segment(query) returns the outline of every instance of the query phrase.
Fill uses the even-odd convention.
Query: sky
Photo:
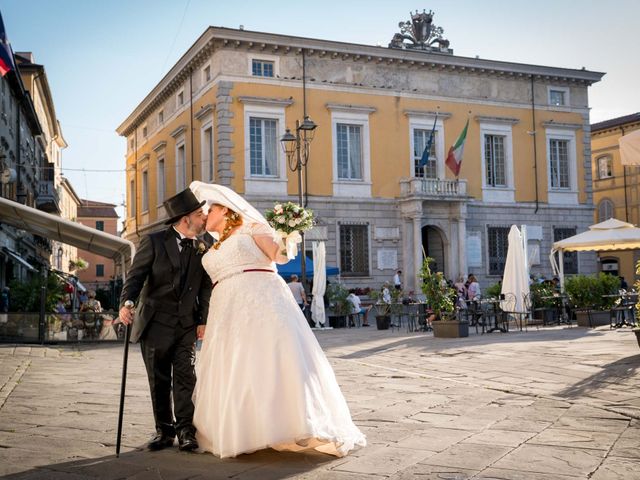
[[[80,198],[122,204],[125,193],[125,141],[114,131],[204,31],[209,25],[275,33],[361,44],[386,46],[398,30],[398,22],[408,20],[412,11],[425,9],[434,11],[433,23],[443,28],[455,55],[513,62],[606,72],[605,77],[589,89],[592,123],[640,111],[640,62],[637,23],[640,16],[640,2],[636,0],[611,0],[605,4],[595,0],[510,0],[433,0],[429,2],[398,0],[325,0],[317,2],[295,2],[287,0],[52,0],[0,0],[0,7],[9,40],[15,52],[32,51],[36,62],[45,66],[56,109],[68,147],[63,152],[63,174],[70,180]]]

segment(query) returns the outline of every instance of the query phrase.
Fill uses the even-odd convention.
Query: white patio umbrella
[[[314,241],[312,247],[313,253],[314,275],[312,292],[313,296],[311,307],[312,320],[314,321],[316,327],[320,327],[320,324],[325,324],[325,319],[324,296],[326,288],[326,251],[324,242]]]
[[[507,296],[501,303],[502,309],[506,311],[517,312],[526,312],[527,307],[525,299],[530,293],[529,284],[529,276],[525,256],[522,236],[517,226],[512,225],[508,237],[508,250],[503,277],[501,294],[513,294],[513,297]]]
[[[621,160],[622,165],[640,165],[640,129],[639,129],[621,137],[619,141]]]

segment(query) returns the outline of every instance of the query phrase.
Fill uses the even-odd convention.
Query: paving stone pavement
[[[222,461],[209,454],[182,454],[175,448],[150,453],[143,448],[153,429],[147,382],[138,346],[131,348],[122,451],[119,459],[114,456],[122,353],[122,345],[40,346],[0,345],[0,479],[136,479],[275,479],[292,478],[321,480],[372,479],[504,479],[509,480],[640,479],[640,350],[630,330],[593,329],[552,327],[525,332],[495,333],[459,339],[434,339],[430,334],[383,331],[363,328],[319,331],[316,335],[333,366],[357,425],[366,433],[369,446],[340,459],[317,453],[283,453],[267,450]]]

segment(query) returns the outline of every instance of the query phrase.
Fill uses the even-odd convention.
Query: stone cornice
[[[203,120],[205,116],[206,116],[214,110],[214,106],[211,104],[207,104],[203,106],[202,106],[200,110],[194,115],[197,120]]]
[[[520,120],[516,118],[507,117],[489,116],[481,116],[479,115],[474,117],[475,120],[480,123],[488,123],[501,124],[514,125],[520,122]]]
[[[367,113],[367,114],[375,112],[377,109],[371,106],[358,105],[344,104],[326,103],[326,108],[331,111],[336,111],[358,113]]]
[[[138,159],[138,163],[143,163],[148,161],[150,157],[149,153],[145,154]]]
[[[440,119],[445,120],[451,117],[453,115],[449,112],[432,111],[422,110],[417,110],[407,109],[403,111],[403,114],[409,117],[435,117],[437,114],[437,118]]]
[[[244,104],[258,105],[275,106],[288,106],[293,104],[294,102],[292,98],[274,98],[251,96],[237,96],[238,101]]]
[[[552,128],[567,129],[578,130],[583,128],[583,125],[579,124],[571,123],[566,123],[551,121],[543,121],[545,122],[541,122],[542,126],[546,128]]]
[[[178,127],[170,133],[170,136],[174,138],[178,137],[178,136],[186,131],[187,126],[183,124]]]
[[[599,81],[605,73],[591,71],[533,65],[456,56],[435,52],[413,51],[291,36],[218,27],[209,27],[198,39],[116,130],[119,135],[127,136],[155,109],[173,92],[182,85],[192,72],[196,70],[215,49],[238,49],[282,55],[290,54],[295,55],[300,54],[304,51],[306,56],[315,56],[345,61],[395,65],[399,67],[451,72],[458,74],[485,75],[512,78],[532,78],[536,81],[589,85]]]
[[[166,141],[160,141],[155,145],[151,148],[156,152],[157,152],[166,147],[167,143]]]

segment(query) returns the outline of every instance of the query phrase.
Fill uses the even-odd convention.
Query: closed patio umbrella
[[[315,322],[315,326],[318,327],[325,322],[324,296],[326,288],[326,272],[325,268],[326,260],[326,252],[324,242],[313,242],[313,261],[316,268],[313,283],[313,288],[312,292],[313,296],[311,307],[312,320]]]
[[[501,293],[505,295],[505,299],[501,303],[502,310],[513,312],[526,312],[528,303],[524,301],[530,294],[528,269],[526,263],[522,236],[517,226],[512,225],[508,237],[508,250],[503,277]]]

